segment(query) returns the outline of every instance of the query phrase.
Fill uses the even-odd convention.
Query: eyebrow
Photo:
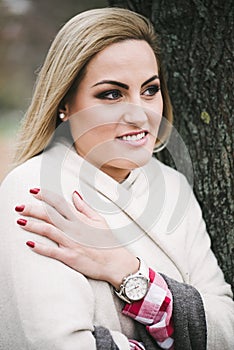
[[[149,83],[156,79],[159,79],[159,76],[157,75],[155,75],[153,76],[144,82],[141,86],[142,87],[143,87]]]
[[[104,84],[109,84],[118,86],[123,88],[127,90],[129,89],[129,86],[128,85],[118,81],[110,80],[103,80],[97,83],[92,86],[93,87]],[[153,76],[144,82],[141,86],[142,87],[143,87],[152,81],[156,79],[159,79],[159,76],[157,75],[155,75]]]

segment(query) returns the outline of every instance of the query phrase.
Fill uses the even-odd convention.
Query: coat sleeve
[[[44,237],[38,236],[23,230],[16,223],[18,216],[13,209],[17,205],[38,202],[29,193],[30,188],[39,186],[39,180],[32,169],[29,179],[29,172],[17,169],[8,176],[1,186],[0,191],[0,210],[1,214],[0,229],[0,285],[0,349],[42,350],[57,350],[98,349],[96,342],[93,322],[94,312],[94,299],[92,289],[88,281],[84,276],[58,261],[36,254],[25,245],[26,240],[33,240],[52,245],[56,244]],[[130,350],[128,339],[121,332],[109,330],[117,349]]]
[[[165,275],[162,275],[171,291],[173,298],[173,313],[172,318],[174,327],[174,331],[173,335],[174,339],[174,346],[175,350],[177,349],[190,350],[206,350],[207,340],[207,333],[206,326],[205,313],[202,300],[200,294],[195,288],[190,285],[183,283],[177,281],[172,279]]]
[[[189,283],[197,289],[201,296],[203,301],[205,312],[207,327],[207,350],[217,350],[221,349],[226,350],[234,349],[234,305],[230,286],[225,282],[223,274],[211,249],[210,239],[206,231],[205,225],[199,205],[194,195],[192,193],[188,217],[188,239],[186,253],[186,259],[188,263],[189,274],[190,278]],[[218,228],[221,232],[221,228]]]

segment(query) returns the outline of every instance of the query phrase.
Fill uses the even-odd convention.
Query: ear
[[[68,104],[65,104],[63,107],[59,108],[58,112],[59,118],[63,121],[67,121],[69,118],[69,111]]]

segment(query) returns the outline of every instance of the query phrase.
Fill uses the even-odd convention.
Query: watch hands
[[[138,286],[135,286],[129,289],[127,290],[129,291],[133,291],[131,290],[138,289],[139,288],[139,284]]]

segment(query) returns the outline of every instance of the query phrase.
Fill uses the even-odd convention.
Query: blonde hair
[[[52,138],[58,122],[58,110],[62,102],[73,94],[79,83],[85,73],[85,68],[93,56],[111,44],[130,39],[145,40],[151,47],[155,54],[159,69],[159,75],[161,83],[161,90],[164,103],[163,114],[169,122],[172,122],[172,109],[159,57],[159,50],[157,44],[157,39],[152,24],[144,17],[129,10],[117,8],[103,8],[86,11],[70,19],[58,33],[53,42],[48,53],[43,66],[39,74],[31,103],[25,116],[22,122],[18,137],[18,141],[15,156],[15,166],[40,153],[50,142]],[[166,127],[157,143],[162,144],[169,136],[169,131]]]

